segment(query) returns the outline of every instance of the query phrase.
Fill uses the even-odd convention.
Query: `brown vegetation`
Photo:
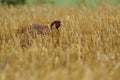
[[[25,7],[19,7],[17,8],[13,7],[9,8],[5,7],[0,7],[0,80],[119,80],[120,78],[120,22],[120,8],[118,7],[103,6],[92,9],[88,9],[84,7],[78,8],[68,8],[64,7],[60,8],[42,7],[35,7],[30,9],[24,6]],[[25,37],[24,39],[32,39],[32,45],[24,50],[22,49],[20,44],[21,38],[17,37],[16,36],[14,32],[15,32],[15,30],[19,28],[30,23],[40,23],[47,24],[55,19],[57,19],[61,20],[64,25],[64,26],[60,27],[59,46],[58,44],[55,48],[53,40],[54,41],[56,37],[48,36],[38,36],[38,37],[34,39]]]

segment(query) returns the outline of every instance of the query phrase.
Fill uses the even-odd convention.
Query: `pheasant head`
[[[50,25],[50,29],[56,28],[55,29],[59,30],[59,28],[61,25],[61,21],[57,20],[53,21]]]

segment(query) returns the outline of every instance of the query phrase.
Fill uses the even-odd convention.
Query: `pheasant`
[[[59,31],[59,27],[61,26],[61,21],[57,20],[53,21],[50,25],[46,25],[34,24],[28,25],[19,30],[18,29],[18,33],[29,33],[30,35],[34,33],[35,31],[37,34],[46,35],[44,34],[49,34],[50,33],[52,29],[57,29],[55,30]]]
[[[30,37],[35,38],[37,33],[37,35],[46,35],[53,34],[51,35],[55,44],[58,43],[59,43],[59,28],[61,25],[61,21],[57,20],[56,20],[54,21],[49,25],[45,25],[35,24],[28,25],[22,28],[17,31],[18,34],[16,34],[20,37],[21,41],[20,40],[21,47],[25,47],[30,44],[31,44]],[[19,36],[20,33],[21,36]]]

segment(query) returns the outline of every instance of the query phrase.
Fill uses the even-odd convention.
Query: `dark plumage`
[[[18,30],[18,32],[22,33],[26,33],[33,34],[31,33],[36,32],[38,34],[44,34],[42,35],[47,34],[49,34],[52,29],[54,28],[59,31],[59,27],[61,26],[61,22],[58,20],[53,21],[50,25],[46,25],[34,24],[28,25],[24,27],[20,30]]]

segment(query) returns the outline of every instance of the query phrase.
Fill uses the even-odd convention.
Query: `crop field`
[[[26,6],[11,7],[3,6],[0,7],[0,80],[120,80],[120,6],[114,7],[106,5],[102,5],[95,8],[78,7],[72,8],[64,7],[54,8],[50,6],[38,6],[31,8],[29,8]],[[25,37],[18,37],[22,35],[22,34],[17,33],[17,30],[29,24],[35,23],[42,24],[48,24],[55,20],[59,20],[64,24],[59,28],[60,33],[59,35],[55,33],[50,35],[37,35],[33,38],[29,36]],[[26,46],[24,48],[20,46],[23,39],[26,42]],[[30,44],[27,44],[30,40]]]

